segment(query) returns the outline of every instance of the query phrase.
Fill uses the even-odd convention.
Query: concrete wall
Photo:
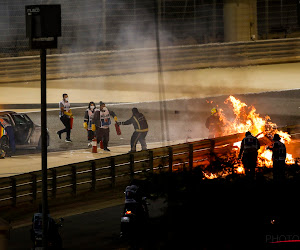
[[[248,41],[257,39],[257,0],[224,0],[224,34],[225,42],[244,41]]]

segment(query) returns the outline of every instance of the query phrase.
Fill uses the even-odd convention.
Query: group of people
[[[96,108],[96,104],[94,102],[90,102],[86,111],[85,109],[83,126],[87,131],[88,142],[88,146],[92,146],[92,140],[95,136],[97,140],[98,145],[101,141],[103,144],[103,149],[106,151],[111,151],[108,147],[111,121],[111,117],[113,118],[117,125],[128,125],[133,124],[135,130],[132,135],[131,140],[131,148],[129,152],[136,152],[136,146],[139,141],[143,150],[147,150],[146,138],[148,131],[148,124],[146,119],[144,115],[136,108],[132,108],[132,114],[131,118],[126,121],[122,122],[118,122],[118,119],[115,113],[107,108],[104,102],[100,101],[100,109]],[[63,94],[63,100],[59,104],[60,111],[59,114],[60,119],[64,126],[64,129],[58,131],[57,133],[60,139],[62,134],[66,132],[66,142],[72,142],[70,137],[71,131],[71,118],[74,117],[70,107],[70,103],[67,94]]]
[[[260,145],[259,140],[255,137],[249,131],[245,133],[245,137],[242,141],[240,150],[239,155],[239,159],[241,159],[245,169],[245,173],[253,180],[255,176],[255,169],[257,164],[258,150],[260,149]],[[274,134],[273,139],[273,144],[266,148],[272,151],[273,171],[273,177],[274,181],[280,182],[284,180],[285,174],[286,147],[285,144],[280,141],[281,137],[277,134]]]

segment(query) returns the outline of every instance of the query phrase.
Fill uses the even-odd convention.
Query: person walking
[[[252,135],[248,130],[245,134],[245,138],[242,141],[238,159],[241,159],[244,166],[246,175],[250,177],[252,179],[254,179],[255,175],[255,170],[257,162],[258,151],[260,148],[260,144],[257,138]]]
[[[88,107],[85,111],[83,127],[87,130],[88,136],[88,147],[91,147],[92,145],[92,140],[94,137],[96,132],[92,131],[92,121],[95,113],[96,107],[95,103],[94,102],[90,102]]]
[[[71,127],[70,118],[73,118],[73,115],[71,110],[69,101],[68,94],[63,94],[63,99],[59,104],[60,111],[59,112],[59,116],[61,121],[65,127],[64,129],[58,131],[57,133],[60,139],[61,139],[61,137],[62,133],[66,133],[66,138],[65,142],[72,142],[70,138],[71,131]]]
[[[96,131],[97,144],[98,143],[103,142],[103,146],[105,151],[110,151],[110,149],[108,149],[109,135],[110,130],[109,127],[111,123],[110,115],[111,116],[113,117],[115,121],[117,121],[117,117],[115,113],[113,111],[109,111],[106,106],[101,100],[100,102],[100,109],[96,109],[92,121],[92,131]]]
[[[145,138],[146,138],[148,131],[148,124],[146,119],[144,115],[138,111],[138,109],[134,107],[132,110],[132,117],[126,121],[124,122],[118,122],[119,125],[128,125],[133,124],[135,130],[132,135],[131,138],[131,150],[128,152],[136,152],[136,148],[137,142],[140,142],[142,149],[143,150],[147,150],[147,146]]]
[[[272,146],[267,148],[273,152],[272,156],[273,166],[273,180],[277,182],[282,182],[285,178],[285,168],[286,152],[286,148],[285,144],[280,141],[281,138],[280,137],[278,134],[274,134],[273,140],[274,142]]]
[[[222,136],[223,135],[222,130],[223,123],[222,123],[219,112],[218,111],[216,108],[212,108],[211,110],[211,114],[207,119],[205,124],[206,126],[209,130],[209,138],[213,138]]]
[[[2,126],[6,132],[9,140],[9,150],[10,150],[12,154],[14,154],[16,150],[15,141],[14,130],[10,123],[9,123],[5,120],[1,118],[0,119],[0,126]]]

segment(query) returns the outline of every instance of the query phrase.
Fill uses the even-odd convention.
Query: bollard
[[[97,140],[95,136],[92,140],[92,153],[97,153]]]
[[[9,223],[4,220],[0,218],[0,249],[3,250],[7,250],[8,248],[8,243],[10,227]]]

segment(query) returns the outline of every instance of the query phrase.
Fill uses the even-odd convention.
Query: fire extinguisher
[[[104,149],[103,142],[101,139],[100,144],[100,149]]]
[[[73,125],[74,118],[71,116],[70,119],[70,129],[72,129]]]
[[[115,126],[115,127],[117,135],[121,135],[121,131],[120,127],[116,121]]]
[[[92,153],[97,153],[97,140],[95,136],[92,140]]]

